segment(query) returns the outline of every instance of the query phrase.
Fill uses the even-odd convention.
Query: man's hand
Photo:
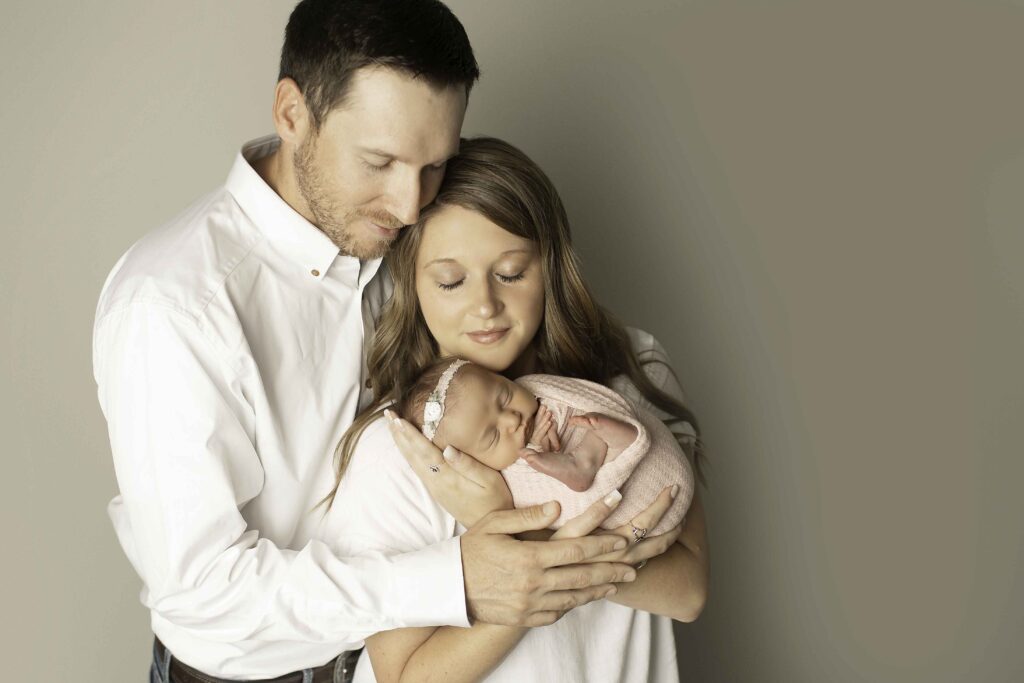
[[[585,536],[580,538],[553,538],[548,541],[518,541],[511,535],[548,527],[559,515],[558,503],[550,502],[542,506],[491,513],[460,537],[469,617],[475,622],[531,627],[551,624],[572,608],[615,593],[614,583],[633,581],[636,577],[636,571],[627,564],[593,561],[596,557],[625,549],[628,542],[614,534]],[[592,516],[603,520],[615,506],[616,500],[610,506],[600,502],[590,509],[596,511]]]
[[[450,447],[442,454],[438,448],[412,425],[390,411],[385,411],[391,433],[400,451],[427,488],[434,500],[465,527],[470,528],[488,513],[497,510],[507,510],[513,507],[512,497],[507,485],[499,472]]]

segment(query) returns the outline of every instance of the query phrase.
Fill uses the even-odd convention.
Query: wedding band
[[[645,528],[639,528],[631,524],[632,531],[634,538],[634,543],[638,543],[643,540],[647,536],[648,530]]]
[[[633,568],[637,571],[638,571],[644,567],[647,562],[647,559],[645,559],[641,561]]]
[[[427,468],[433,473],[438,473],[440,469],[440,465],[436,464],[432,464]]]

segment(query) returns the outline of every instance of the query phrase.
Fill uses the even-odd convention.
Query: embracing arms
[[[94,363],[100,403],[107,420],[120,495],[111,503],[109,511],[124,551],[145,584],[144,601],[154,614],[154,623],[196,640],[273,643],[294,649],[327,641],[356,643],[373,631],[401,626],[466,622],[462,592],[458,538],[402,557],[341,560],[320,540],[299,549],[280,548],[249,525],[239,508],[260,494],[264,484],[264,463],[254,445],[254,411],[244,398],[238,373],[221,349],[186,315],[168,307],[133,304],[106,314],[97,324],[94,339]],[[435,582],[437,592],[421,600],[402,600],[395,584],[414,584],[418,574]]]

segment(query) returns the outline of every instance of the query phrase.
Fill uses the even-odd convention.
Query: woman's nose
[[[479,287],[474,304],[475,311],[478,317],[486,319],[493,317],[501,311],[503,306],[491,282],[486,282]]]

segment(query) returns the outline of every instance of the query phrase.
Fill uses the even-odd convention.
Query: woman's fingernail
[[[618,490],[614,490],[606,496],[603,501],[609,508],[615,507],[621,500],[622,496]]]
[[[453,462],[459,457],[459,452],[450,445],[446,446],[442,453],[443,458],[448,462]]]
[[[543,505],[542,509],[545,514],[549,515],[553,514],[558,510],[556,502],[548,502]]]
[[[679,485],[675,483],[672,488],[671,494],[671,498],[674,499],[677,495],[679,491]]]
[[[621,550],[625,548],[627,544],[626,540],[620,537],[613,546],[613,550]]]

